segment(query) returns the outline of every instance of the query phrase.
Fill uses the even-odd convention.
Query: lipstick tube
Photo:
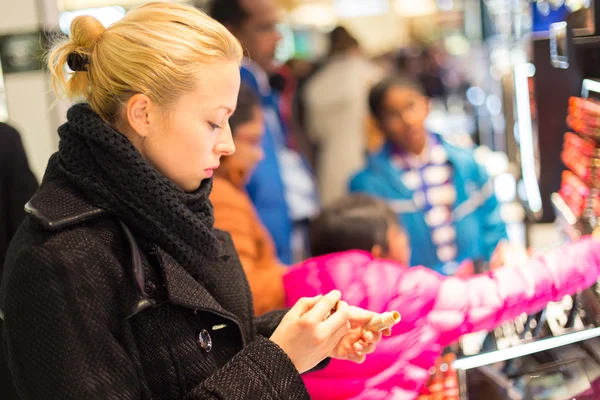
[[[401,318],[399,311],[391,311],[380,314],[373,317],[370,322],[367,323],[364,328],[368,330],[377,331],[381,331],[390,328],[399,322]]]

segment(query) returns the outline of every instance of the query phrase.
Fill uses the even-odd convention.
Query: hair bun
[[[86,50],[91,50],[102,35],[106,29],[98,19],[88,15],[83,15],[75,18],[70,25],[70,36],[73,44]]]

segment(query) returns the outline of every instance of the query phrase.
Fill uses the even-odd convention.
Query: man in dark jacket
[[[20,135],[13,127],[0,122],[0,283],[1,281],[3,268],[6,252],[11,239],[25,216],[24,206],[37,189],[38,185],[35,177],[29,168],[27,158],[21,140]],[[0,344],[0,391],[7,400],[18,398],[11,381],[3,356],[2,348]],[[0,319],[0,331],[3,323]]]
[[[36,179],[29,167],[26,155],[18,132],[8,124],[0,123],[0,281],[6,252],[11,239],[25,216],[24,204],[32,197],[38,186]]]

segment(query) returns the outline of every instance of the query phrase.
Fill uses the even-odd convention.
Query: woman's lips
[[[208,168],[204,170],[206,174],[207,174],[209,178],[213,176],[214,172],[219,166],[220,165],[216,165],[216,166],[209,168]]]

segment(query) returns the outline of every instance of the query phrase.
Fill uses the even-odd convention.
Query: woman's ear
[[[371,252],[374,258],[382,258],[383,256],[383,249],[381,245],[380,245],[377,244],[372,247]]]
[[[129,99],[126,106],[126,117],[129,127],[141,138],[146,138],[150,132],[150,124],[151,118],[150,114],[152,107],[152,102],[148,96],[141,94],[136,94]]]

